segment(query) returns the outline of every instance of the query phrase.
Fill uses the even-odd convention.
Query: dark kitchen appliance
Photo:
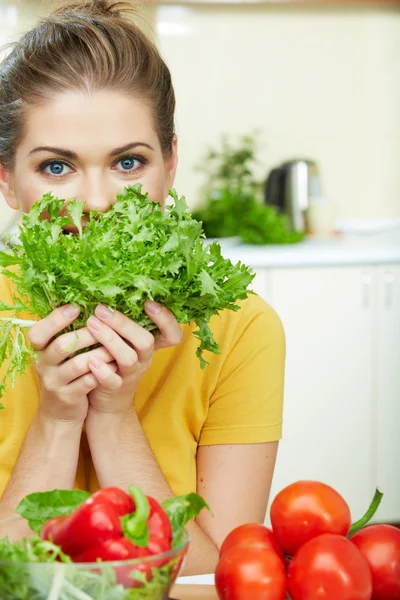
[[[290,226],[292,230],[305,232],[307,228],[307,212],[310,197],[320,198],[322,195],[319,171],[316,162],[306,159],[297,159],[285,162],[271,170],[266,181],[264,195],[265,202],[274,206],[282,213],[287,215]]]

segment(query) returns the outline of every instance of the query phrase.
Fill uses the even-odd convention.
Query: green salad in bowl
[[[208,507],[202,498],[195,493],[168,499],[160,504],[154,498],[147,496],[136,486],[131,486],[128,493],[118,488],[104,488],[93,494],[78,490],[56,490],[31,494],[22,500],[16,510],[20,517],[0,520],[0,599],[5,600],[165,600],[183,565],[189,546],[189,536],[184,526],[203,509]]]

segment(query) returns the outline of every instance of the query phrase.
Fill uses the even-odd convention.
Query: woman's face
[[[11,207],[25,212],[47,192],[52,192],[56,197],[68,200],[75,198],[85,202],[85,212],[95,209],[106,212],[115,200],[116,193],[126,186],[141,183],[143,192],[148,192],[150,199],[163,204],[173,183],[177,162],[176,139],[171,154],[167,159],[163,156],[157,134],[154,128],[152,110],[144,101],[116,92],[103,90],[90,93],[75,91],[60,94],[42,105],[29,107],[26,118],[24,137],[17,148],[14,167],[11,173],[0,167],[0,190]]]

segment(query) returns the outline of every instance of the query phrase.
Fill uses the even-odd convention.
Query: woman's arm
[[[158,348],[179,343],[182,334],[171,312],[162,307],[150,316],[161,332],[157,340],[117,311],[108,314],[98,307],[95,320],[91,317],[87,324],[94,338],[115,358],[115,368],[105,364],[89,364],[100,385],[88,395],[90,406],[86,421],[87,435],[96,472],[101,486],[114,485],[127,488],[131,483],[137,483],[147,493],[161,500],[172,495],[172,491],[166,481],[151,450],[132,404],[132,399],[143,373],[149,368],[154,353]],[[199,448],[197,460],[198,474],[198,492],[209,502],[214,518],[203,511],[197,521],[189,526],[192,542],[184,574],[198,574],[214,571],[218,558],[218,548],[229,531],[240,523],[264,519],[277,450],[277,442],[266,443],[240,443],[230,446],[211,445]],[[246,321],[240,339],[226,364],[222,385],[215,391],[206,429],[202,432],[206,440],[212,428],[243,425],[243,413],[252,436],[255,424],[258,437],[268,435],[277,440],[280,432],[284,350],[282,329],[279,320],[270,318],[263,305],[260,318],[253,318],[251,328]],[[262,337],[261,347],[253,345],[254,331],[260,332],[260,319],[265,326],[266,335]],[[233,423],[226,423],[233,414]]]
[[[195,521],[207,532],[215,544],[219,548],[230,531],[241,524],[252,522],[264,523],[278,447],[278,441],[254,444],[220,445],[204,446],[198,447],[197,458],[197,491],[204,498],[211,508],[212,514],[208,511],[202,511]]]
[[[64,489],[72,489],[74,484],[77,466],[82,428],[82,424],[65,421],[53,421],[47,418],[39,409],[30,427],[8,485],[0,501],[0,518],[7,518],[15,515],[15,508],[25,495],[38,491],[45,491],[57,488]],[[30,534],[28,527],[24,532],[18,530],[18,534]]]
[[[264,522],[278,447],[278,442],[255,444],[219,445],[199,447],[197,455],[197,490],[210,506],[211,512],[204,510],[188,528],[192,541],[183,575],[191,575],[214,572],[218,559],[218,551],[226,535],[235,527],[246,522]],[[138,485],[147,493],[160,501],[174,495],[162,473],[148,443],[135,411],[119,416],[90,413],[86,421],[86,431],[96,472],[101,486],[117,486],[126,489],[133,483]]]
[[[161,501],[174,495],[161,470],[152,452],[135,411],[132,409],[129,413],[114,415],[90,412],[86,421],[86,431],[93,461],[97,476],[101,487],[110,486],[116,486],[126,489],[133,483],[140,486],[145,493]],[[193,522],[187,527],[192,541],[183,574],[188,575],[214,572],[218,559],[218,550],[215,543],[199,524]]]
[[[88,364],[91,357],[98,356],[107,361],[111,361],[112,357],[102,347],[68,359],[77,350],[92,346],[96,341],[85,327],[74,333],[66,333],[56,338],[57,334],[73,322],[79,312],[74,306],[68,305],[56,309],[52,313],[32,327],[29,333],[29,338],[38,355],[38,360],[35,364],[40,390],[40,404],[26,437],[10,480],[0,502],[0,518],[13,515],[16,507],[24,496],[35,491],[44,491],[57,488],[73,488],[76,474],[82,428],[88,409],[88,401],[87,394],[97,386],[97,381],[90,372]],[[21,398],[21,402],[30,400]]]

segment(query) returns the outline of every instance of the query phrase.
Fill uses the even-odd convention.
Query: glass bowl
[[[167,600],[169,592],[183,566],[187,553],[190,540],[189,534],[185,531],[183,542],[181,546],[166,553],[132,560],[89,563],[65,563],[54,560],[50,562],[24,562],[16,551],[14,558],[0,559],[0,600]],[[0,549],[6,536],[13,542],[30,536],[25,520],[19,517],[0,521]],[[23,555],[28,554],[24,548]]]

